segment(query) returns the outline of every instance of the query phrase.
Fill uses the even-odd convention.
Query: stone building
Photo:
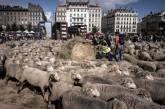
[[[91,5],[89,2],[89,0],[66,0],[65,4],[63,5],[59,5],[56,10],[56,22],[66,22],[68,23],[68,27],[79,25],[85,25],[87,28],[87,32],[89,32],[93,30],[91,29],[95,26],[100,29],[98,30],[101,31],[101,23],[102,11],[100,6],[96,5]]]
[[[46,21],[46,18],[43,10],[41,6],[39,5],[37,5],[29,3],[28,5],[29,17],[30,18],[29,21],[33,26],[37,26],[39,23],[40,22]]]
[[[142,17],[142,22],[138,25],[141,25],[140,33],[141,31],[143,35],[144,34],[151,34],[160,33],[164,31],[165,31],[165,11],[161,11],[157,13],[152,13],[152,12],[148,15],[143,18]]]
[[[104,26],[102,30],[102,31],[106,33],[113,33],[118,32],[134,34],[137,33],[137,29],[138,17],[138,13],[135,11],[131,9],[123,9],[119,8],[121,9],[113,9],[109,11],[108,12],[105,16],[104,15],[102,19],[103,25]]]
[[[30,18],[28,9],[27,9],[17,6],[12,7],[8,6],[0,6],[0,25],[13,25],[11,24],[16,23],[18,25],[27,25],[29,22],[29,18]]]
[[[10,6],[0,5],[0,25],[11,25],[15,23],[17,25],[28,26],[26,25],[31,24],[33,26],[38,26],[39,22],[46,21],[46,17],[45,17],[43,9],[38,5],[36,5],[29,3],[28,6],[28,8],[24,8],[19,6],[12,6],[14,7]]]

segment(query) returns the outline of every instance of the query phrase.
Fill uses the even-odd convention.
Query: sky
[[[119,7],[126,8],[131,8],[139,12],[139,18],[141,18],[150,13],[151,11],[156,12],[160,11],[161,10],[165,10],[165,0],[90,0],[91,3],[96,4],[96,3],[101,6],[102,6],[103,10],[106,11],[110,9],[117,8],[121,8]],[[64,2],[64,0],[0,0],[0,4],[18,5],[20,5],[24,7],[27,7],[27,5],[29,2],[41,5],[43,8],[48,19],[51,19],[53,11],[54,13],[56,8],[59,4],[63,4]]]

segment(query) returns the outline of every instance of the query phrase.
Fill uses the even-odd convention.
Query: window
[[[136,26],[133,26],[133,28],[136,28]]]

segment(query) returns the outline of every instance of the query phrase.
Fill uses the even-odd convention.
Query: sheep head
[[[145,78],[150,80],[154,80],[154,77],[150,74],[148,75],[146,75]]]
[[[93,97],[99,97],[100,96],[100,92],[96,89],[98,88],[95,88],[92,84],[87,82],[82,88],[82,91],[85,95]]]
[[[48,72],[50,73],[49,76],[49,82],[56,82],[60,81],[60,78],[57,73],[53,72]]]
[[[134,83],[133,79],[128,77],[125,77],[121,79],[120,84],[125,87],[133,89],[136,89],[137,88],[135,83]]]
[[[141,88],[137,89],[137,95],[141,98],[146,100],[150,102],[152,102],[151,94],[146,90]]]
[[[136,75],[137,78],[146,79],[150,80],[154,80],[154,78],[151,74],[150,72],[146,71],[140,71],[142,72],[138,72]]]
[[[78,86],[82,86],[83,82],[82,84],[83,80],[83,79],[81,75],[77,73],[73,73],[71,76],[72,80],[74,81],[74,85]]]
[[[48,65],[47,68],[48,73],[49,72],[53,72],[54,70],[54,68],[53,67]]]

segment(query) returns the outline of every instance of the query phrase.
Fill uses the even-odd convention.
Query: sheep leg
[[[20,91],[23,90],[24,86],[27,82],[28,81],[22,81],[24,82],[20,82],[20,84],[18,85],[20,85],[17,92],[18,93],[22,92]]]
[[[44,101],[46,101],[45,96],[45,89],[43,88],[41,88],[42,94]]]
[[[63,100],[59,99],[61,100],[56,100],[55,103],[55,109],[62,109],[62,108],[61,104],[62,106],[61,101]]]
[[[11,77],[7,76],[6,75],[5,82],[4,84],[7,85],[10,78]]]
[[[51,109],[51,105],[52,107],[50,96],[52,95],[49,95],[48,98],[47,109]]]

